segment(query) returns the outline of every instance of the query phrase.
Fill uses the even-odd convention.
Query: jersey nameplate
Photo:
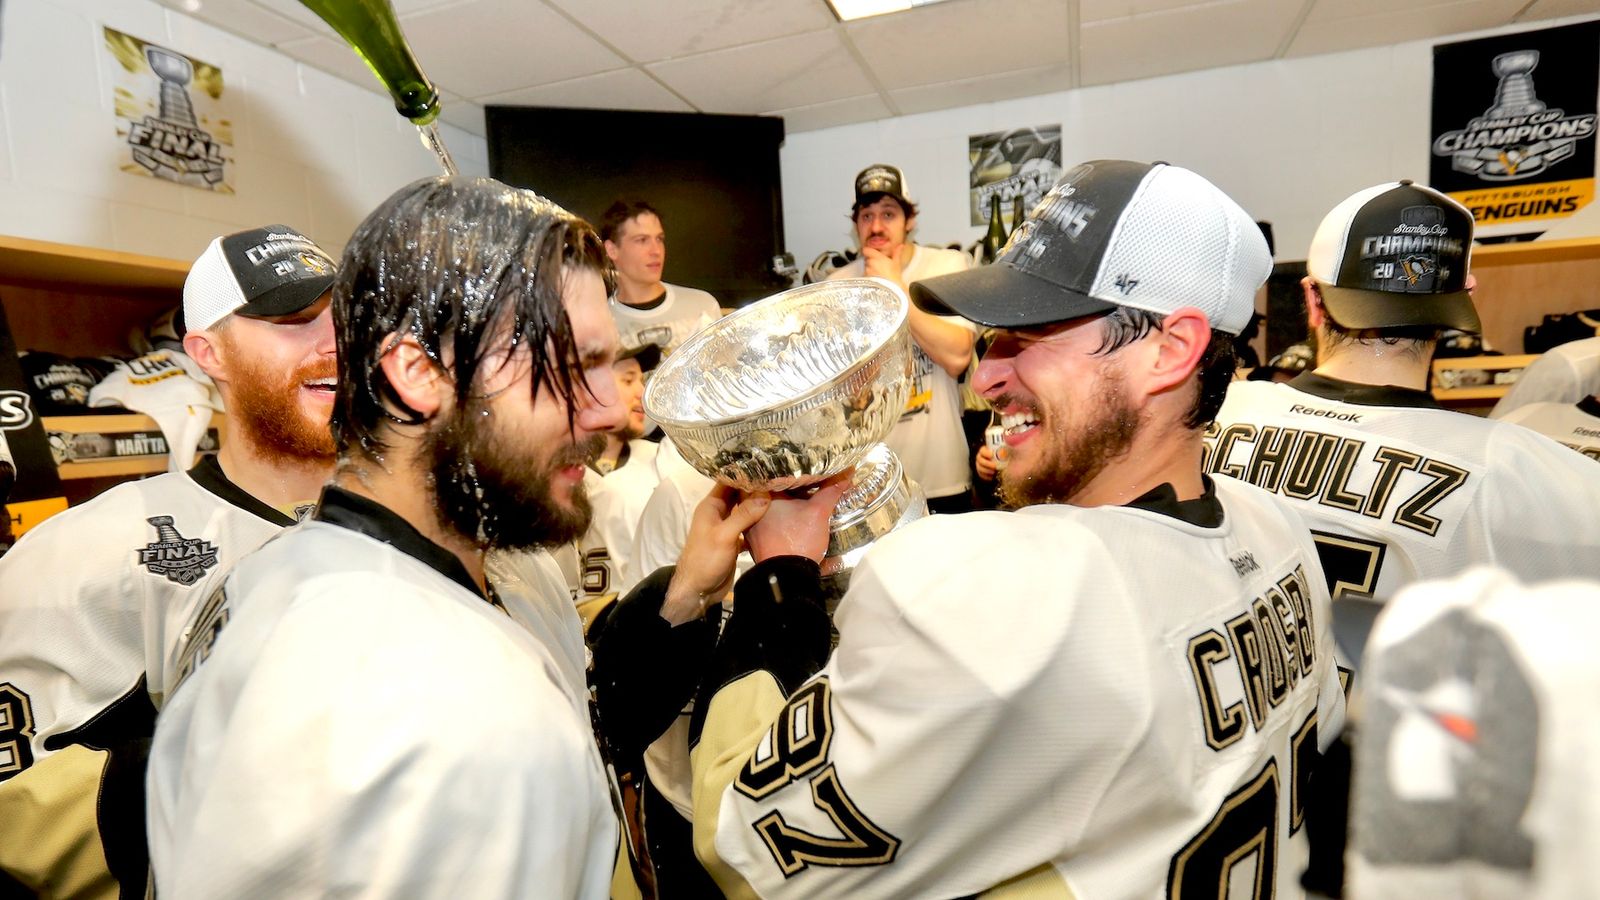
[[[186,586],[193,585],[212,567],[218,563],[218,547],[202,539],[185,538],[176,530],[172,516],[154,516],[146,519],[157,530],[157,539],[138,551],[138,563],[153,575],[162,576],[175,583]]]

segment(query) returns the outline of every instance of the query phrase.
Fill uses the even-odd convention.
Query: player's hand
[[[773,495],[771,504],[765,515],[746,531],[746,539],[752,555],[756,562],[779,556],[800,556],[820,562],[826,554],[830,529],[829,520],[838,503],[853,481],[854,469],[850,469],[823,482],[807,496],[783,493]]]
[[[997,476],[998,472],[993,449],[986,444],[979,447],[975,459],[975,469],[978,476],[985,481],[994,481]]]
[[[902,265],[898,259],[872,247],[865,247],[861,250],[864,263],[864,275],[868,277],[880,277],[904,286]]]
[[[689,532],[661,610],[661,616],[674,626],[700,618],[710,604],[721,600],[731,585],[735,570],[735,560],[742,547],[742,534],[766,514],[770,505],[770,497],[762,492],[739,499],[739,491],[719,484],[698,504],[691,519]]]

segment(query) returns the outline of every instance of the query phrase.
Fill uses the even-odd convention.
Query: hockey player
[[[1253,220],[1211,184],[1182,168],[1101,159],[1072,168],[1029,216],[996,265],[912,285],[921,307],[1000,328],[973,384],[1002,414],[1012,454],[1001,480],[1014,510],[928,517],[883,538],[856,568],[837,614],[838,644],[833,653],[818,577],[839,480],[804,500],[716,492],[699,507],[679,566],[655,574],[622,604],[595,655],[599,702],[609,739],[613,717],[631,705],[641,734],[675,713],[673,689],[696,688],[693,809],[696,853],[724,891],[735,897],[962,896],[1002,887],[1043,896],[1214,896],[1230,881],[1293,895],[1304,852],[1297,793],[1344,714],[1311,537],[1288,506],[1254,487],[1201,474],[1201,434],[1233,372],[1233,334],[1246,323],[1271,261]],[[734,613],[717,641],[703,607],[729,573],[742,530],[757,564],[736,583]]]
[[[145,848],[143,774],[149,738],[183,625],[232,563],[293,522],[296,510],[309,507],[331,469],[334,448],[327,424],[333,398],[334,342],[327,295],[336,275],[333,260],[310,240],[287,226],[273,225],[217,238],[195,262],[184,284],[185,351],[216,385],[229,415],[221,451],[189,469],[117,486],[92,501],[54,516],[28,532],[0,562],[0,896],[12,882],[31,892],[76,896],[143,897],[148,866]]]
[[[329,895],[432,897],[606,897],[610,883],[618,829],[583,697],[574,692],[564,653],[514,620],[484,577],[486,551],[551,545],[576,539],[590,518],[581,479],[601,435],[621,418],[611,371],[617,336],[607,311],[603,248],[589,226],[543,198],[487,179],[441,178],[416,182],[393,195],[359,226],[348,246],[332,304],[340,371],[332,422],[340,463],[311,518],[240,563],[199,612],[154,739],[149,776],[150,844],[156,891],[162,898]]]

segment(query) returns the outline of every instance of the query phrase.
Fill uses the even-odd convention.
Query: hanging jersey
[[[1600,795],[1593,790],[1600,758],[1600,726],[1592,712],[1600,676],[1590,625],[1600,626],[1600,584],[1590,581],[1562,581],[1523,586],[1503,571],[1477,569],[1455,578],[1411,586],[1388,604],[1371,637],[1362,670],[1367,689],[1357,744],[1346,896],[1353,898],[1473,897],[1483,900],[1538,900],[1590,896],[1600,823]]]
[[[1314,530],[1332,593],[1386,599],[1414,580],[1451,576],[1474,564],[1498,565],[1530,581],[1569,576],[1600,578],[1600,473],[1585,459],[1524,428],[1438,408],[1425,393],[1397,388],[1362,386],[1306,372],[1289,383],[1234,382],[1207,439],[1207,470],[1257,484],[1294,502]]]
[[[50,518],[24,535],[0,561],[0,870],[42,891],[49,871],[66,864],[59,852],[90,853],[86,877],[105,879],[107,865],[125,884],[143,882],[146,867],[143,840],[143,753],[189,618],[231,565],[294,521],[228,482],[214,458],[207,457],[191,470],[118,485],[91,501]]]
[[[1575,404],[1567,403],[1541,402],[1520,406],[1503,417],[1502,421],[1518,424],[1544,435],[1592,459],[1600,461],[1600,399],[1590,396]]]
[[[1529,404],[1542,402],[1573,403],[1585,397],[1600,393],[1600,337],[1591,337],[1565,343],[1548,350],[1521,372],[1515,383],[1489,414],[1489,418],[1503,418],[1516,409]]]
[[[1247,485],[1219,480],[1204,502],[1210,522],[1178,516],[1170,486],[1129,507],[1078,508],[1061,505],[921,519],[880,540],[861,562],[835,615],[839,643],[819,674],[797,686],[783,685],[781,653],[801,652],[797,642],[763,649],[778,664],[731,679],[697,705],[707,711],[693,756],[696,851],[726,892],[737,897],[955,897],[1002,887],[1035,889],[1040,897],[1196,897],[1296,895],[1306,852],[1300,799],[1319,752],[1341,728],[1344,710],[1329,629],[1329,606],[1309,536],[1290,507]],[[796,607],[744,593],[748,585],[779,559],[760,564],[739,586],[738,606],[716,652],[736,654],[748,602],[763,616]],[[826,622],[804,633],[827,654]]]
[[[662,348],[663,357],[674,350],[698,330],[721,316],[721,307],[712,295],[702,290],[664,283],[665,296],[659,304],[647,308],[630,306],[613,297],[608,303],[619,334],[619,343],[622,348],[629,349],[653,343]]]
[[[957,380],[932,360],[913,339],[913,384],[905,411],[885,441],[901,461],[909,478],[921,486],[930,499],[964,493],[970,484],[968,447],[961,420],[961,401]],[[971,257],[957,251],[917,245],[911,261],[903,268],[902,277],[906,284],[971,268]],[[860,258],[829,274],[828,281],[863,277],[865,262]],[[978,326],[957,316],[941,316],[940,320],[977,333]]]
[[[587,717],[574,708],[558,661],[530,631],[480,594],[458,560],[375,503],[329,487],[314,520],[288,531],[239,564],[201,609],[151,748],[149,784],[150,849],[158,897],[319,896],[358,889],[376,897],[607,897],[617,845],[616,820]]]
[[[590,526],[580,540],[583,574],[580,601],[624,594],[634,583],[623,575],[642,511],[661,478],[657,463],[659,444],[641,439],[628,442],[629,454],[625,464],[598,478],[589,494],[593,512]]]

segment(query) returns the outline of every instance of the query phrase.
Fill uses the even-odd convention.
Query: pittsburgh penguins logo
[[[1401,270],[1409,285],[1414,287],[1423,279],[1436,275],[1440,269],[1435,258],[1414,255],[1403,258],[1400,262]]]

